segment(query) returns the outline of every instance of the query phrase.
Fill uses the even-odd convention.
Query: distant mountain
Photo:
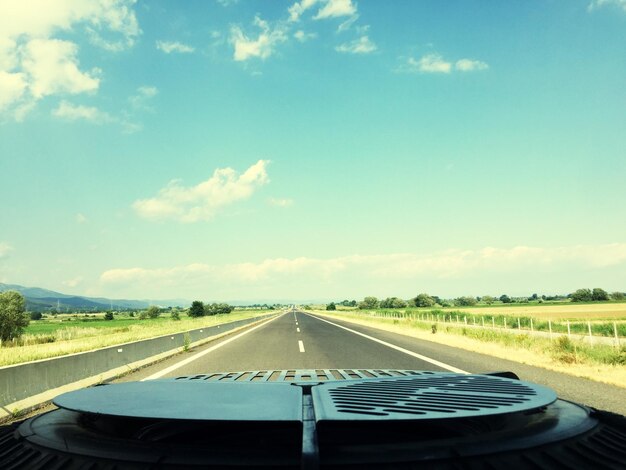
[[[130,309],[140,309],[145,308],[152,304],[166,307],[171,306],[186,306],[191,303],[183,299],[167,300],[134,300],[85,297],[65,294],[37,287],[26,287],[18,285],[0,283],[0,293],[9,290],[14,290],[19,292],[26,298],[27,308],[30,311],[63,310],[82,311],[107,310],[111,308],[115,310]]]

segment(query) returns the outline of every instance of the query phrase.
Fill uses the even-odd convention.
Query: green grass
[[[177,322],[168,315],[153,319],[140,320],[132,317],[116,316],[114,320],[107,321],[93,317],[88,321],[81,321],[81,316],[71,317],[71,321],[62,321],[58,318],[35,321],[31,322],[25,334],[17,341],[3,344],[0,348],[0,366],[3,366],[91,350],[123,343],[132,342],[168,334],[177,333],[239,320],[275,313],[275,311],[236,311],[231,313],[197,318],[190,318],[184,315]]]

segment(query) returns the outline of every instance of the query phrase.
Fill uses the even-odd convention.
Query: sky
[[[207,301],[308,300],[359,299],[366,296],[410,298],[423,291],[438,296],[556,294],[587,286],[626,291],[626,0],[437,1],[295,0],[256,1],[0,0],[0,282],[48,288],[70,294],[140,299],[198,299]]]

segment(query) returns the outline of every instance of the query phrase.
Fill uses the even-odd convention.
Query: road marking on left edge
[[[265,325],[278,318],[283,315],[279,315],[250,329],[246,330],[241,333],[218,344],[196,354],[167,368],[164,369],[148,377],[141,380],[142,381],[157,379],[181,367],[188,364],[213,351]]]
[[[299,340],[298,343],[299,348],[300,352],[304,353],[305,352],[304,345],[302,340]]]
[[[315,316],[312,318],[328,323],[332,325],[368,339],[386,346],[401,352],[437,366],[452,372],[465,374],[469,374],[469,372],[463,370],[433,359],[403,348],[354,330]]]

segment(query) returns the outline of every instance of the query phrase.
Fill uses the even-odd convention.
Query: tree
[[[625,297],[624,293],[616,291],[611,293],[611,299],[617,301],[623,301]]]
[[[416,307],[430,307],[434,306],[436,302],[434,298],[425,293],[420,293],[422,294],[417,295],[414,301]]]
[[[107,311],[104,316],[104,319],[108,321],[112,320],[114,319],[112,311]]]
[[[29,318],[25,311],[25,299],[18,291],[7,291],[0,294],[0,341],[5,342],[21,336],[25,328],[29,323]]]
[[[43,316],[41,312],[37,312],[33,311],[34,312],[30,312],[30,319],[35,321],[37,320],[41,320]]]
[[[512,299],[507,295],[506,294],[502,295],[499,298],[500,301],[505,304],[512,303]]]
[[[144,320],[148,318],[148,312],[145,310],[144,310],[139,313],[139,320]]]
[[[160,314],[160,310],[158,306],[152,305],[148,307],[147,311],[147,315],[148,317],[153,319],[157,318]]]
[[[189,316],[195,318],[205,316],[204,305],[202,301],[193,301],[189,310],[188,315]]]
[[[482,297],[482,302],[488,305],[492,305],[495,300],[496,300],[494,297],[487,295],[483,296]]]
[[[595,301],[608,301],[609,297],[608,293],[604,290],[600,288],[594,288],[592,292],[592,300]]]
[[[583,288],[585,289],[579,289],[572,293],[571,296],[571,301],[574,302],[587,302],[592,300],[592,291],[589,289]]]
[[[473,306],[477,304],[477,300],[474,297],[464,296],[456,299],[455,300],[455,304],[458,306]]]
[[[225,314],[230,313],[234,308],[225,303],[211,303],[213,304],[208,304],[204,306],[204,315],[209,316],[219,314]]]
[[[363,301],[359,302],[358,307],[360,309],[375,309],[379,307],[379,302],[377,298],[372,296],[367,296],[369,297],[365,297]]]
[[[336,306],[334,302],[332,302],[326,305],[326,310],[329,311],[334,311],[336,310]]]

